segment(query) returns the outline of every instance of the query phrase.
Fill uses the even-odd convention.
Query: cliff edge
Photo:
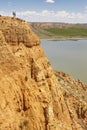
[[[2,17],[1,15],[0,20],[0,130],[86,130],[87,127],[82,125],[78,118],[77,112],[76,112],[72,115],[70,110],[74,107],[70,108],[69,108],[66,102],[66,100],[64,96],[64,92],[61,86],[60,82],[58,82],[57,78],[54,73],[53,69],[52,69],[49,61],[40,45],[40,41],[38,37],[33,33],[29,26],[29,24],[21,19],[8,17]],[[85,113],[85,123],[86,121],[86,111]]]

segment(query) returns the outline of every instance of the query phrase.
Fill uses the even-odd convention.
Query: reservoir
[[[73,40],[69,39],[66,40],[62,39],[41,39],[41,45],[44,50],[46,54],[46,55],[50,61],[53,68],[54,69],[60,71],[62,71],[71,75],[73,78],[78,79],[79,79],[85,83],[87,83],[87,39],[71,39]]]

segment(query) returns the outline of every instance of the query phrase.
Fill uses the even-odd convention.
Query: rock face
[[[56,71],[55,74],[56,75],[58,80],[61,85],[64,98],[68,108],[72,121],[72,125],[73,123],[72,127],[76,127],[76,123],[78,125],[79,123],[82,127],[82,128],[86,130],[87,128],[87,84],[82,83],[80,80],[77,80],[73,79],[70,75],[63,73],[65,72],[60,72]]]
[[[29,26],[25,21],[18,19],[7,17],[0,17],[0,130],[85,130],[87,129],[83,128],[77,117],[77,115],[75,112],[73,118],[71,115],[65,99],[63,95],[64,95],[64,92],[54,73],[53,69],[51,67],[50,63],[46,57],[46,56],[43,50],[40,45],[40,42],[38,38],[32,31]]]

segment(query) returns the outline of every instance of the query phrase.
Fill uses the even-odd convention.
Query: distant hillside
[[[41,37],[39,38],[47,38],[58,37],[56,38],[61,37],[87,37],[87,24],[75,24],[61,23],[30,23],[31,26],[34,32],[39,36]]]

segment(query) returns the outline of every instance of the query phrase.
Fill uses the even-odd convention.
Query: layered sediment
[[[50,63],[45,54],[40,44],[40,40],[39,39],[34,33],[26,22],[22,20],[16,18],[6,17],[2,17],[1,15],[0,20],[0,130],[86,130],[86,129],[87,114],[86,111],[84,116],[85,120],[79,120],[77,111],[73,107],[67,100],[73,100],[73,104],[74,102],[74,98],[70,97],[65,99],[64,94],[64,92],[60,83],[55,75],[53,70],[51,67]],[[75,112],[74,112],[72,116],[71,111],[73,108]],[[82,124],[80,124],[84,121],[84,125],[85,127],[83,128]]]

